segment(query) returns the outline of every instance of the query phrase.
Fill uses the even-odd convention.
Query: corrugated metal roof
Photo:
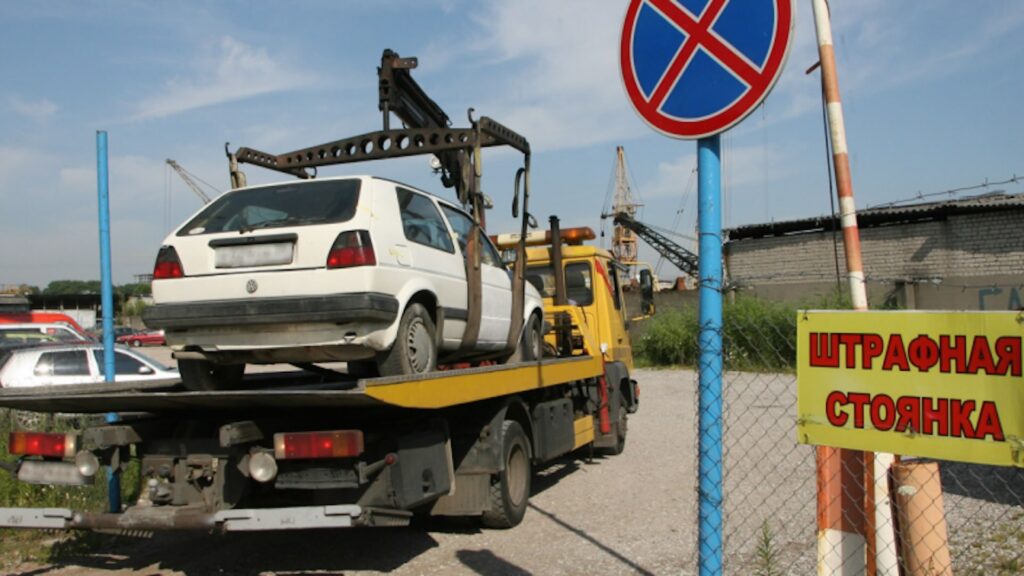
[[[860,210],[857,215],[859,228],[864,228],[903,223],[943,219],[949,215],[1024,209],[1024,194],[991,193],[983,195],[966,198],[906,205],[881,205]],[[837,219],[829,214],[811,218],[746,225],[726,230],[727,239],[734,240],[807,233],[833,230],[838,226]]]

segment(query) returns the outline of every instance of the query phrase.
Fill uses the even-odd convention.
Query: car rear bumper
[[[398,300],[390,295],[369,292],[326,296],[313,296],[241,300],[225,300],[198,302],[157,304],[147,307],[143,313],[143,320],[149,328],[176,330],[192,328],[231,327],[256,325],[281,324],[375,322],[392,323],[398,314]]]

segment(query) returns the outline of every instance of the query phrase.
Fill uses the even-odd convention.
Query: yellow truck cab
[[[573,355],[601,357],[605,364],[607,378],[624,383],[617,389],[617,398],[597,399],[601,404],[610,406],[612,420],[617,420],[615,411],[619,408],[629,413],[635,412],[638,406],[639,387],[627,376],[633,372],[633,361],[629,333],[629,316],[626,309],[622,286],[625,269],[607,250],[583,243],[596,237],[593,230],[586,227],[560,229],[555,221],[551,230],[528,233],[526,239],[526,280],[535,287],[544,299],[546,356],[569,356]],[[499,248],[514,258],[512,250],[519,241],[519,234],[502,234],[491,238]],[[562,278],[555,272],[561,269]],[[559,283],[565,287],[559,290]]]

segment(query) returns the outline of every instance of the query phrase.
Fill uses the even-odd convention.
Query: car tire
[[[139,340],[132,340],[131,342],[131,346],[134,347],[140,347],[142,346],[142,342]]]
[[[544,344],[542,332],[540,314],[532,314],[524,325],[520,340],[515,351],[509,360],[511,362],[520,362],[540,360],[543,356],[543,346]]]
[[[424,374],[435,370],[437,365],[437,349],[435,325],[425,307],[418,303],[410,303],[403,313],[395,340],[390,350],[380,354],[377,360],[378,370],[381,376],[391,376],[417,374]]]
[[[212,363],[206,360],[188,359],[181,359],[177,363],[184,387],[191,391],[210,391],[237,388],[241,382],[245,369],[245,364],[232,364],[222,365]]]
[[[532,457],[529,439],[518,422],[506,419],[502,426],[502,470],[492,477],[489,495],[489,509],[482,513],[481,522],[485,527],[505,529],[514,527],[522,521],[528,505],[531,491],[532,469]]]

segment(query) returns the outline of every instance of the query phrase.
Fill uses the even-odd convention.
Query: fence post
[[[699,343],[700,347],[698,416],[699,420],[699,466],[698,470],[699,512],[698,536],[699,546],[699,575],[704,576],[722,575],[722,324],[722,261],[720,167],[720,137],[716,135],[698,140],[699,280]]]

